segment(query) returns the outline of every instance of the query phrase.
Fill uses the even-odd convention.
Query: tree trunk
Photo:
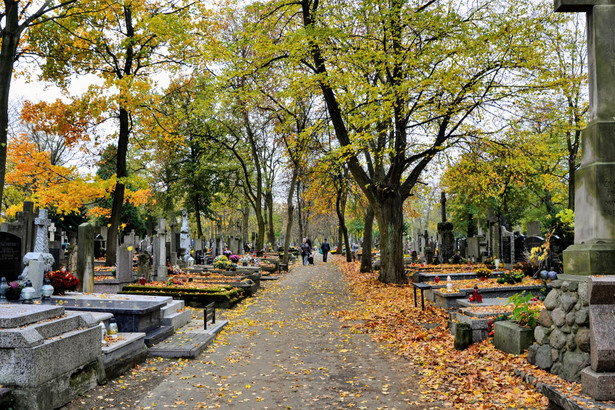
[[[200,203],[200,199],[199,195],[195,194],[193,198],[194,206],[195,210],[195,214],[197,229],[197,238],[203,238],[203,233],[200,210],[201,212]]]
[[[273,220],[273,195],[271,190],[267,190],[265,193],[265,199],[267,207],[268,217],[268,241],[275,252],[276,249],[276,241]]]
[[[380,233],[380,253],[381,267],[379,277],[379,281],[386,283],[395,283],[399,284],[406,283],[407,279],[405,275],[403,260],[403,224],[399,222],[403,214],[403,201],[397,190],[393,190],[390,194],[382,197],[380,202],[377,202],[374,208],[375,215],[377,219]]]
[[[287,214],[287,223],[285,236],[284,241],[284,252],[282,260],[284,264],[288,264],[288,255],[289,251],[290,239],[292,233],[292,229],[294,213],[293,199],[295,186],[298,176],[298,171],[294,167],[287,199],[287,207],[288,205]]]
[[[242,209],[242,218],[243,216],[242,225],[242,236],[244,247],[249,241],[249,215],[250,211],[249,200],[245,197]]]
[[[297,195],[297,210],[298,232],[299,236],[298,241],[299,245],[300,244],[302,243],[302,239],[305,237],[304,232],[303,224],[302,211],[302,206],[299,187],[300,189],[300,183],[298,183],[297,186],[296,197]]]
[[[5,184],[7,149],[9,122],[9,117],[8,113],[9,105],[9,96],[13,70],[19,39],[22,31],[19,25],[19,21],[18,2],[10,1],[12,2],[5,1],[5,27],[3,31],[2,42],[0,52],[0,212],[3,208],[3,193]]]
[[[127,155],[129,136],[130,131],[129,124],[129,116],[128,111],[124,108],[120,108],[119,113],[120,130],[118,136],[117,159],[117,169],[116,167],[117,181],[113,196],[113,202],[109,228],[107,237],[106,260],[106,266],[114,266],[116,263],[117,247],[119,238],[119,230],[125,193],[125,185],[124,180],[127,176]]]
[[[347,262],[352,262],[352,256],[350,251],[350,247],[347,228],[345,224],[345,215],[346,199],[346,195],[345,190],[339,189],[337,193],[336,204],[336,211],[338,218],[340,229],[341,236],[344,242],[346,250],[346,258]]]
[[[364,223],[363,244],[361,261],[360,272],[372,272],[372,249],[373,229],[374,213],[372,205],[368,205],[365,215]]]

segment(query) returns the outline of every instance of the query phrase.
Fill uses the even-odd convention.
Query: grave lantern
[[[53,294],[54,290],[53,286],[50,283],[50,282],[49,278],[45,278],[44,283],[44,284],[41,289],[42,300],[45,301],[45,300],[49,300]]]
[[[24,303],[33,303],[32,299],[33,299],[36,292],[37,291],[33,288],[31,280],[27,280],[24,288],[22,289],[21,294],[21,299],[22,299]]]
[[[9,287],[7,283],[6,277],[2,277],[0,280],[0,303],[5,303],[7,302],[6,295],[7,292]]]

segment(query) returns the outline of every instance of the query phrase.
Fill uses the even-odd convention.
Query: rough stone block
[[[563,333],[560,329],[556,328],[551,333],[550,337],[549,342],[552,347],[556,349],[560,349],[565,346],[566,342],[566,334]]]
[[[590,361],[590,355],[586,353],[578,352],[568,351],[563,354],[562,369],[559,375],[566,380],[572,382],[580,382],[581,380],[580,372],[589,365]]]
[[[522,328],[515,323],[510,321],[499,321],[494,324],[494,341],[495,347],[505,352],[512,354],[520,354],[531,346],[534,341],[533,329],[527,328]]]
[[[466,323],[457,323],[455,327],[455,337],[454,346],[456,350],[463,350],[470,346],[472,342],[472,329],[470,325]]]
[[[542,309],[539,315],[538,322],[539,320],[540,325],[549,328],[553,325],[553,321],[547,309]]]
[[[611,372],[615,371],[615,339],[612,337],[615,332],[615,305],[590,305],[591,345],[591,365],[593,370],[597,372]]]
[[[549,370],[553,364],[551,348],[549,345],[544,345],[537,348],[535,354],[535,365],[545,370]],[[532,345],[535,346],[537,345]]]
[[[563,309],[562,309],[558,307],[554,309],[551,313],[551,317],[554,323],[557,327],[563,327],[566,322],[566,315]]]
[[[581,375],[582,391],[596,400],[605,401],[615,400],[615,373],[611,372],[607,373],[600,373],[593,371],[591,368],[587,367],[581,371]]]
[[[557,289],[552,289],[548,294],[544,301],[545,308],[551,311],[558,307],[559,303],[559,299],[560,291]]]

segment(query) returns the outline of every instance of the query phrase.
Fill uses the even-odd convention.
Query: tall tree
[[[30,1],[24,2],[16,0],[4,0],[0,9],[0,32],[1,36],[0,57],[0,209],[2,208],[5,179],[7,152],[7,136],[9,128],[9,97],[15,62],[27,51],[21,48],[23,35],[29,28],[47,21],[64,18],[72,14],[72,6],[77,0],[65,0],[57,3],[51,0],[47,0],[37,5]]]
[[[399,221],[403,211],[403,205],[428,165],[437,154],[481,132],[476,125],[500,102],[523,89],[517,81],[519,72],[535,62],[527,45],[535,41],[533,21],[518,3],[482,1],[462,5],[449,1],[362,0],[351,4],[313,0],[301,0],[296,2],[270,1],[263,6],[263,14],[269,22],[283,32],[269,48],[261,47],[265,51],[307,68],[314,76],[297,80],[297,88],[314,84],[321,92],[344,159],[351,173],[373,208],[380,229],[381,267],[379,278],[382,282],[402,283],[406,280],[403,267],[402,225]]]
[[[96,74],[100,80],[99,85],[91,85],[81,99],[88,101],[92,109],[107,113],[116,123],[117,128],[115,144],[117,148],[116,184],[113,193],[113,200],[107,242],[107,265],[116,264],[116,252],[122,208],[125,197],[129,143],[135,129],[135,119],[153,84],[152,76],[162,68],[174,66],[176,62],[185,60],[191,49],[189,9],[182,0],[171,1],[137,0],[120,2],[109,0],[99,0],[90,2],[79,2],[80,12],[60,21],[49,21],[33,30],[30,39],[40,54],[46,57],[43,67],[43,79],[51,80],[62,86],[66,86],[72,76]]]

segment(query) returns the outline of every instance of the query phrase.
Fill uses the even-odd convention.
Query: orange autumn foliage
[[[540,382],[555,386],[561,391],[579,394],[581,385],[568,382],[527,363],[527,354],[516,356],[497,350],[488,340],[471,345],[467,350],[459,351],[454,349],[454,337],[447,327],[448,315],[445,310],[428,303],[424,311],[414,305],[412,285],[389,285],[378,282],[376,273],[359,273],[359,263],[345,263],[338,259],[336,263],[344,273],[351,286],[353,292],[361,302],[354,311],[342,311],[333,313],[343,320],[352,321],[352,326],[361,332],[370,333],[375,340],[387,344],[395,353],[408,359],[417,366],[421,376],[421,393],[423,402],[445,402],[447,407],[474,409],[526,407],[545,408],[549,401],[536,391],[534,384],[526,383],[513,372],[517,370],[535,378],[535,383]]]

